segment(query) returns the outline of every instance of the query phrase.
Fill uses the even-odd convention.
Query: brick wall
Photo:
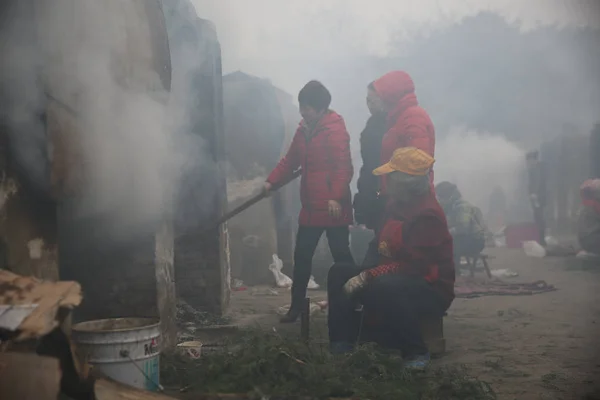
[[[202,138],[196,157],[201,161],[184,174],[181,187],[177,194],[178,202],[175,210],[175,246],[174,263],[177,294],[195,308],[219,314],[226,310],[229,299],[229,263],[227,253],[227,236],[224,230],[225,226],[206,232],[206,226],[219,218],[226,206],[225,176],[220,168],[224,154],[221,54],[214,25],[193,15],[194,9],[190,2],[170,2],[164,2],[167,26],[169,33],[173,73],[172,102],[189,106],[187,110],[180,110],[186,117],[182,131]],[[192,49],[197,58],[190,58],[188,51]],[[200,142],[192,137],[186,139],[195,143]]]

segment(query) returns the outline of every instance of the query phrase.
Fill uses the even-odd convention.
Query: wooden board
[[[48,333],[58,326],[60,322],[56,317],[61,308],[72,308],[80,304],[82,298],[80,285],[76,282],[57,282],[43,281],[30,277],[23,277],[4,270],[0,270],[0,305],[30,305],[37,304],[37,308],[22,321],[18,328],[20,333],[16,340],[22,340],[40,337]]]
[[[57,400],[60,389],[60,385],[61,373],[58,359],[48,357],[44,357],[29,353],[8,353],[0,353],[0,399],[39,400]]]

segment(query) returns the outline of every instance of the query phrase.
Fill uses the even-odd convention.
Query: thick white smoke
[[[390,69],[405,69],[414,76],[418,99],[431,115],[437,130],[437,177],[456,181],[469,199],[486,209],[493,181],[501,183],[509,199],[517,196],[518,179],[523,178],[523,150],[538,147],[541,140],[560,133],[560,125],[567,120],[585,133],[595,121],[600,97],[596,74],[586,70],[582,47],[575,49],[563,43],[555,43],[551,33],[564,28],[599,27],[598,2],[491,0],[468,1],[454,0],[393,1],[389,0],[307,0],[297,1],[257,0],[250,2],[242,0],[192,0],[200,16],[215,21],[223,48],[224,69],[241,70],[265,78],[294,95],[309,79],[318,79],[331,89],[333,97],[332,108],[344,115],[351,134],[353,159],[357,172],[360,165],[358,137],[368,116],[364,100],[367,84]],[[501,16],[510,26],[489,18],[478,20],[460,30],[449,31],[483,11]],[[540,60],[547,56],[550,61],[531,67],[531,57]],[[553,27],[539,36],[525,33]],[[525,46],[518,47],[521,33],[527,41]],[[464,131],[451,127],[460,125],[468,126]],[[482,133],[489,129],[493,134]]]
[[[482,212],[487,213],[492,191],[499,185],[507,195],[509,204],[517,200],[514,195],[519,192],[521,179],[525,165],[525,152],[518,145],[510,142],[501,136],[488,133],[480,133],[460,127],[455,127],[436,144],[435,183],[449,181],[457,185],[464,198],[481,208]]]
[[[242,0],[192,0],[200,17],[212,20],[216,24],[224,51],[224,67],[229,70],[242,69],[257,76],[270,77],[275,84],[291,91],[296,90],[299,83],[308,80],[314,66],[306,65],[320,59],[324,63],[354,56],[371,56],[386,57],[398,51],[397,42],[398,38],[408,40],[416,35],[425,34],[458,22],[464,18],[485,11],[491,11],[499,14],[511,21],[518,21],[524,31],[542,25],[571,26],[598,26],[599,21],[586,2],[571,3],[565,0],[538,0],[525,2],[516,0],[447,0],[424,0],[417,2],[405,0],[331,0],[327,1],[313,0],[257,0],[250,2]],[[348,70],[353,65],[345,65]]]
[[[79,218],[101,218],[104,223],[105,235],[114,238],[154,232],[158,224],[174,210],[174,194],[180,191],[182,172],[201,162],[215,166],[214,161],[206,159],[204,140],[185,129],[179,129],[187,111],[182,103],[171,101],[169,92],[160,73],[169,69],[168,49],[159,49],[153,39],[162,38],[166,44],[166,32],[147,14],[152,11],[155,17],[162,18],[158,4],[147,5],[144,0],[136,1],[49,0],[35,3],[34,9],[23,6],[23,2],[13,1],[5,4],[1,36],[2,50],[0,85],[4,109],[2,115],[20,164],[31,184],[48,192],[52,166],[66,161],[67,167],[57,178],[65,178],[72,186],[59,188],[58,196],[75,196],[73,215]],[[215,192],[213,187],[197,199],[199,206],[193,210],[197,213]],[[69,145],[65,148],[52,148],[53,133],[66,134],[60,146]],[[40,121],[49,104],[53,112],[47,116],[49,126],[60,126],[52,132]],[[199,214],[187,215],[190,221],[200,218]]]

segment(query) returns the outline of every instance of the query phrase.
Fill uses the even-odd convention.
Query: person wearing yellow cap
[[[407,368],[423,369],[429,364],[429,354],[420,332],[420,320],[426,315],[443,315],[454,299],[454,282],[455,278],[452,237],[449,232],[444,213],[433,192],[429,177],[429,173],[435,160],[421,149],[409,148],[398,148],[393,154],[391,160],[373,171],[374,175],[387,175],[390,199],[385,211],[385,222],[377,238],[379,256],[378,265],[349,268],[345,266],[334,265],[328,274],[328,291],[329,309],[328,322],[331,351],[336,353],[351,351],[357,341],[375,342],[385,347],[401,350]],[[357,304],[362,304],[365,315],[363,323],[355,311]]]

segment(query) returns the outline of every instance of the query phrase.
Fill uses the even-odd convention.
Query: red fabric
[[[430,193],[410,205],[400,206],[391,204],[387,212],[387,221],[382,230],[379,237],[379,248],[381,259],[381,265],[366,271],[368,279],[388,274],[406,274],[422,276],[434,287],[447,302],[448,308],[454,298],[454,287],[455,275],[452,238],[449,232],[445,216],[434,194]]]
[[[273,186],[290,176],[298,167],[302,168],[300,191],[302,207],[299,218],[299,224],[303,226],[315,226],[326,227],[351,225],[353,221],[350,186],[353,172],[350,150],[350,139],[343,118],[333,111],[329,111],[321,119],[314,129],[310,132],[304,121],[300,123],[287,154],[282,159],[267,179]],[[337,220],[328,215],[328,200],[337,200],[342,207],[342,216]]]
[[[600,201],[598,201],[594,195],[594,193],[597,193],[600,189],[598,186],[600,186],[600,180],[596,179],[589,179],[582,184],[580,188],[580,193],[582,200],[582,206],[592,208],[596,213],[600,214]]]
[[[600,214],[600,202],[597,201],[593,199],[583,199],[582,204],[584,205],[583,206],[591,208],[598,214]]]
[[[385,75],[374,82],[374,89],[384,102],[393,106],[387,117],[387,131],[383,137],[381,151],[381,164],[389,162],[395,150],[401,147],[416,147],[426,152],[434,158],[435,146],[435,130],[432,122],[426,111],[419,106],[412,78],[404,71],[394,71]],[[385,175],[381,182],[381,191],[385,194]],[[432,184],[434,178],[432,170],[430,177]]]

